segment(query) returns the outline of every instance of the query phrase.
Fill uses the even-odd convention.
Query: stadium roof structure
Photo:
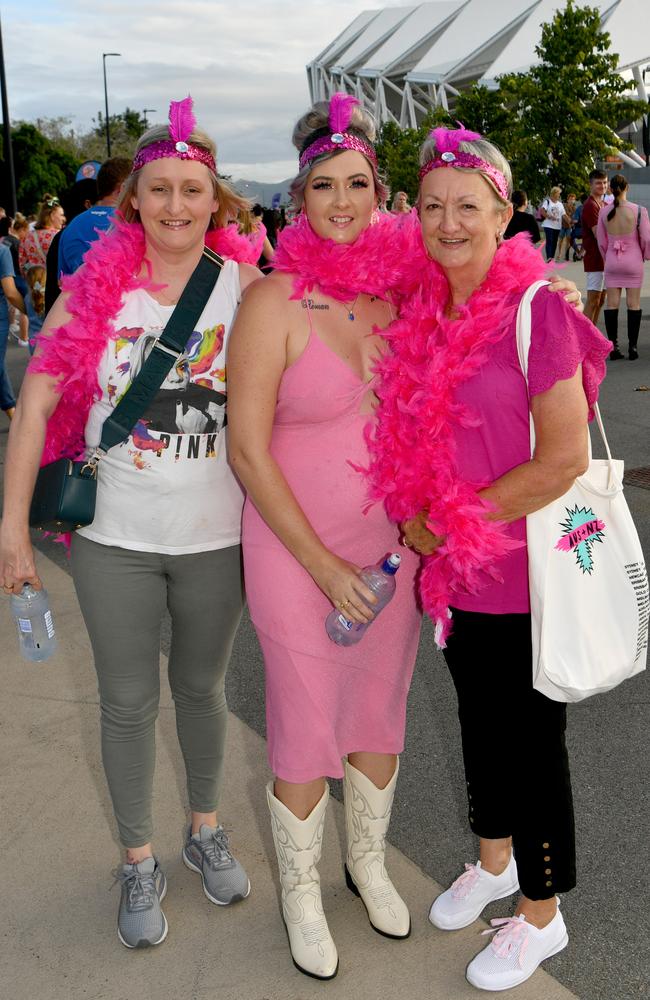
[[[432,2],[379,8],[362,12],[307,68],[312,101],[327,99],[336,91],[345,91],[358,97],[381,124],[391,120],[403,127],[416,127],[432,107],[451,109],[458,94],[476,81],[494,87],[496,78],[505,73],[527,71],[537,60],[535,48],[541,38],[541,25],[551,20],[556,11],[564,7],[563,0],[436,0]],[[612,37],[612,50],[619,55],[619,71],[630,80],[630,89],[647,105],[643,69],[650,61],[650,0],[574,0],[577,6],[598,6],[604,27]]]

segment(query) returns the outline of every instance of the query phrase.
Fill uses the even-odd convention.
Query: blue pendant
[[[354,321],[355,319],[354,313],[351,310],[348,314],[348,317],[349,321]]]

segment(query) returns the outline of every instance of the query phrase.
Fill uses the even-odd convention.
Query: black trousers
[[[512,836],[521,890],[529,899],[540,900],[574,888],[576,882],[574,821],[570,776],[565,739],[567,705],[553,701],[533,689],[530,615],[524,614],[493,615],[453,609],[453,631],[444,654],[457,691],[471,828],[480,838],[497,839]]]

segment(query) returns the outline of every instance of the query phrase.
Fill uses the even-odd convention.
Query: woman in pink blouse
[[[628,347],[629,360],[639,359],[637,347],[642,313],[640,299],[644,273],[644,261],[650,254],[650,225],[647,209],[627,201],[628,181],[623,175],[615,175],[610,182],[614,197],[612,207],[605,206],[599,216],[597,231],[598,242],[605,266],[604,270],[607,304],[604,314],[607,334],[612,344],[610,356],[612,360],[622,359],[625,355],[618,349],[618,318],[622,289],[626,289]]]
[[[471,828],[480,840],[479,857],[431,906],[430,921],[444,931],[471,925],[488,903],[521,892],[514,916],[493,922],[500,928],[491,943],[470,962],[466,977],[474,986],[491,991],[505,990],[526,980],[544,959],[566,947],[568,938],[556,895],[575,886],[575,846],[570,776],[565,741],[566,707],[533,690],[525,516],[563,494],[587,465],[587,420],[604,374],[609,345],[591,323],[543,286],[533,300],[528,386],[519,365],[516,340],[517,307],[527,287],[545,275],[542,257],[523,234],[502,243],[503,232],[512,215],[510,167],[498,149],[475,133],[441,128],[432,132],[421,152],[419,207],[423,240],[431,261],[421,276],[422,285],[402,307],[400,318],[385,334],[391,349],[378,365],[381,378],[370,475],[374,498],[383,498],[390,517],[401,523],[405,542],[424,556],[420,580],[421,603],[432,619],[457,691]],[[530,451],[529,416],[535,423],[535,451]]]

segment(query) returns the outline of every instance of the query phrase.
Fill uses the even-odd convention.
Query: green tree
[[[588,174],[597,160],[627,146],[614,131],[640,116],[640,103],[624,96],[628,86],[616,70],[619,58],[611,50],[611,37],[602,30],[599,9],[575,6],[573,0],[568,0],[564,9],[557,12],[549,23],[543,25],[540,42],[536,49],[539,62],[527,72],[500,77],[496,90],[477,84],[460,94],[451,116],[441,108],[430,113],[418,129],[401,129],[390,122],[381,129],[378,157],[393,190],[404,189],[413,199],[417,188],[418,149],[431,127],[459,120],[469,129],[476,130],[496,143],[512,165],[514,184],[527,190],[531,202],[538,202],[553,184],[579,193],[588,189]]]
[[[23,122],[12,128],[12,142],[16,184],[17,201],[20,209],[27,213],[35,211],[44,193],[60,194],[73,183],[78,165],[76,158],[66,151],[55,146],[34,124]],[[3,176],[3,190],[7,182]]]
[[[418,185],[419,151],[430,130],[440,125],[451,126],[452,120],[447,112],[440,107],[429,112],[418,129],[402,129],[391,121],[382,126],[377,144],[377,151],[380,170],[386,178],[393,193],[402,190],[407,193],[412,203],[417,196]]]
[[[493,119],[488,135],[501,145],[512,166],[515,185],[526,189],[531,200],[539,200],[554,183],[577,193],[587,190],[589,172],[595,161],[627,146],[614,131],[622,124],[639,118],[639,102],[623,96],[629,86],[616,71],[618,56],[611,51],[611,36],[602,30],[599,10],[591,7],[576,7],[573,0],[568,0],[565,9],[556,12],[551,22],[543,25],[540,43],[535,49],[539,62],[524,74],[512,74],[500,78],[496,103],[491,104]],[[503,109],[504,119],[498,119],[498,104]]]

